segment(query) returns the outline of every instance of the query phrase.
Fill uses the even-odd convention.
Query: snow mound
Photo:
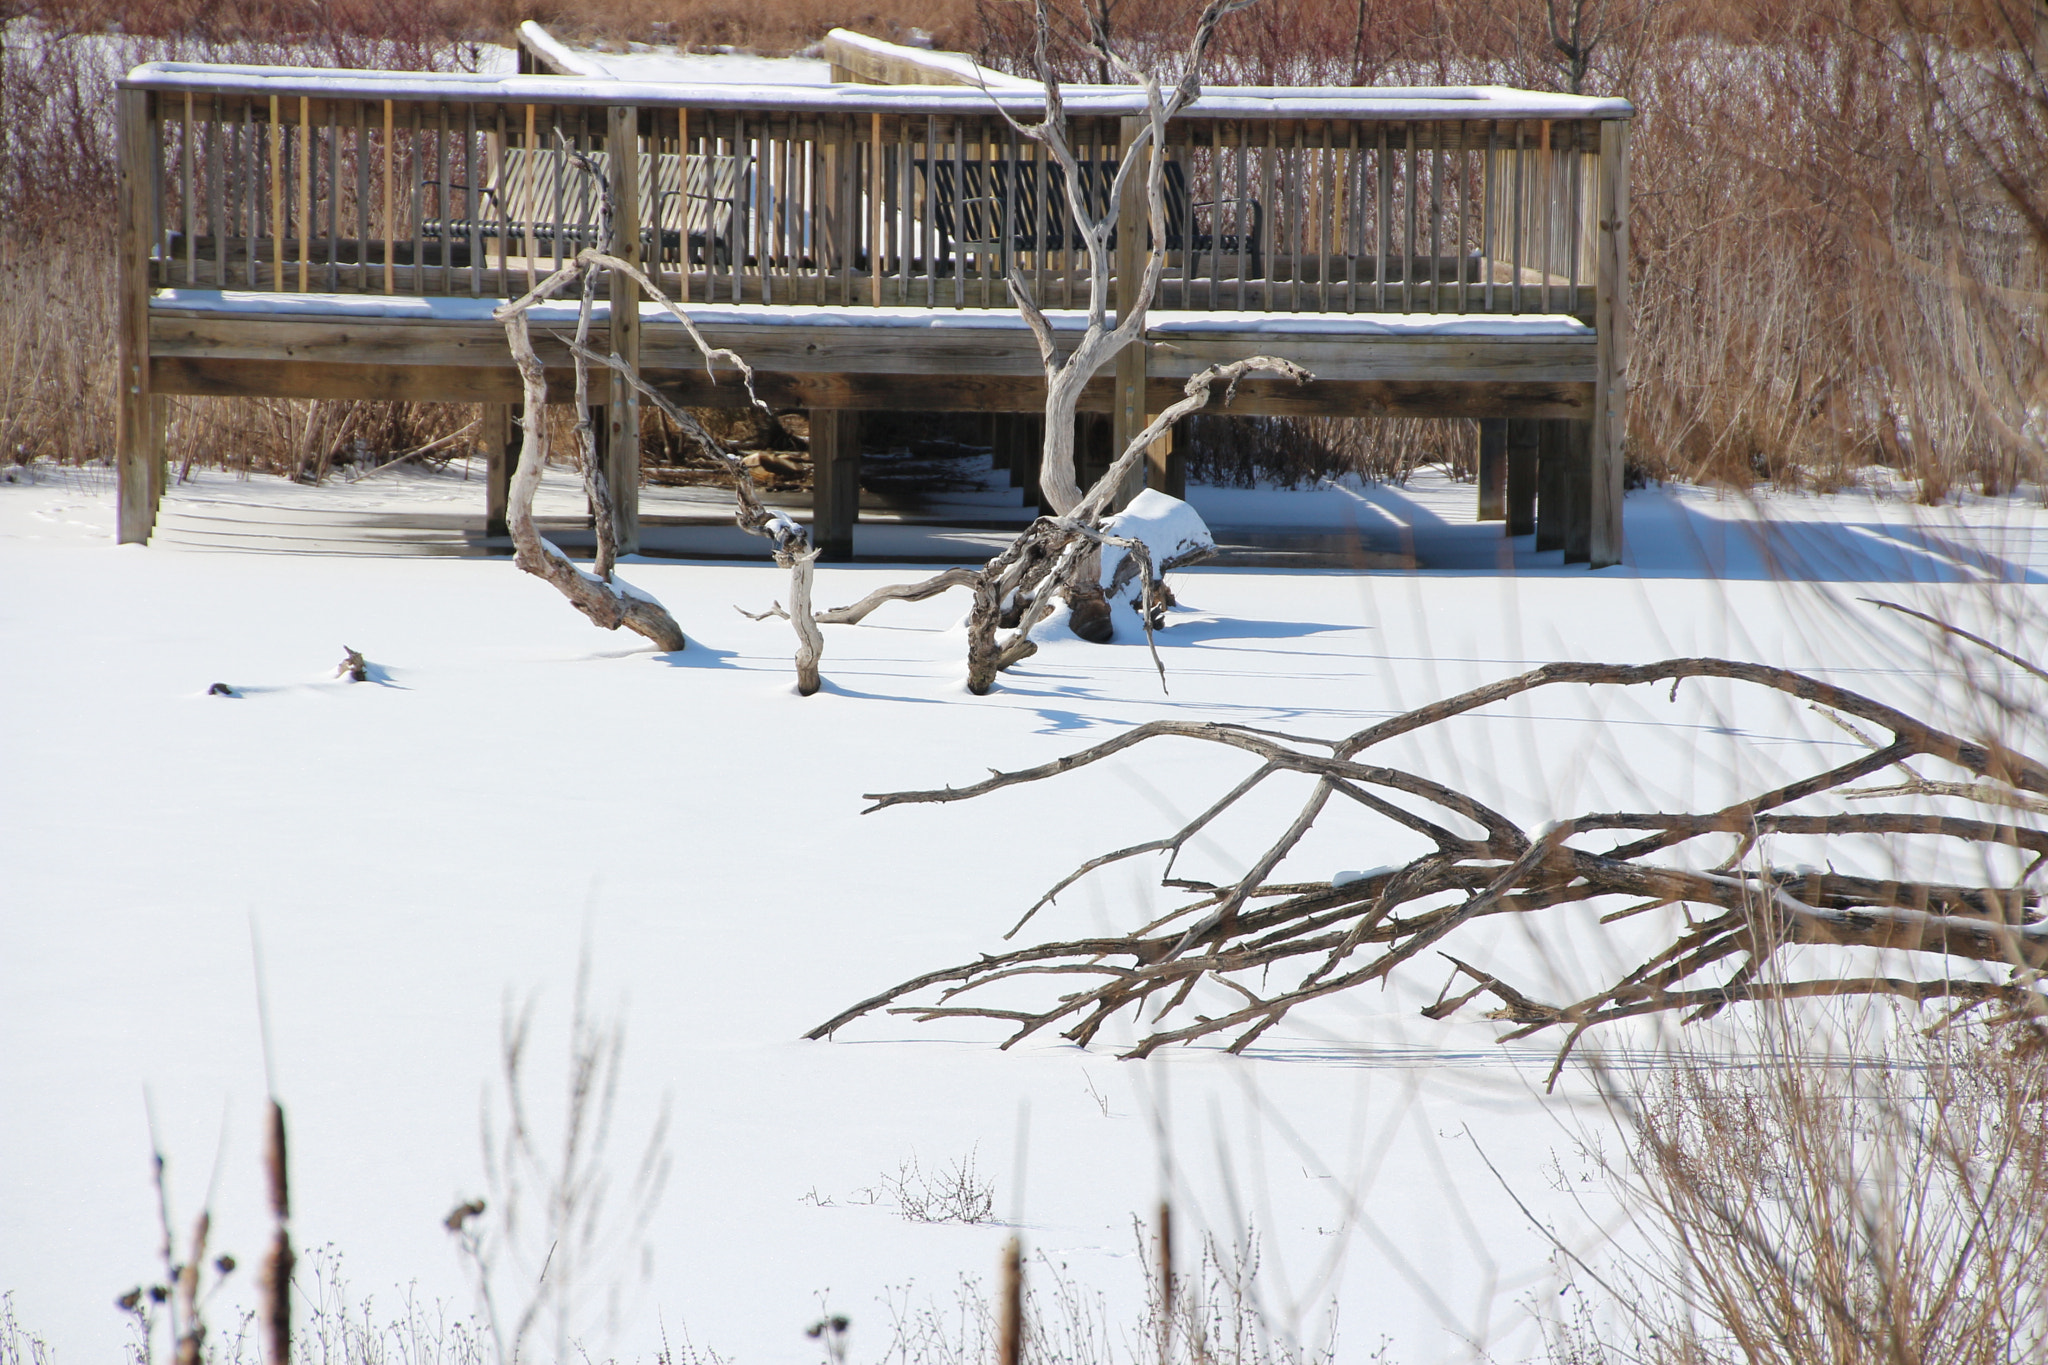
[[[1137,495],[1125,510],[1103,521],[1101,529],[1107,534],[1140,541],[1147,547],[1155,574],[1162,576],[1170,569],[1205,558],[1215,552],[1215,542],[1203,518],[1190,504],[1157,490],[1147,489]],[[1102,547],[1100,584],[1116,596],[1120,567],[1128,553],[1120,546]],[[1134,598],[1138,588],[1134,565],[1120,577]]]

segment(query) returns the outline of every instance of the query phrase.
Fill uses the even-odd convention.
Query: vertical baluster
[[[814,120],[805,125],[802,170],[812,265],[810,301],[823,305],[828,302],[834,222],[828,168],[833,158],[826,126],[822,120]]]
[[[790,150],[788,141],[778,134],[771,114],[750,127],[742,121],[740,134],[751,150],[750,163],[755,177],[754,210],[749,222],[749,252],[755,261],[756,287],[760,303],[774,303],[774,279],[777,238],[785,201],[781,172],[786,173]]]
[[[476,156],[478,131],[475,103],[465,103],[462,136],[462,221],[468,226],[465,235],[469,258],[469,292],[473,297],[482,294],[483,251]],[[448,248],[449,234],[444,233],[444,253]],[[447,291],[453,294],[455,287],[451,279]],[[444,204],[444,219],[450,211]]]
[[[1567,289],[1568,299],[1566,311],[1576,314],[1580,311],[1579,290],[1583,274],[1582,255],[1586,242],[1583,194],[1585,182],[1584,123],[1570,124],[1571,146],[1565,158],[1570,180],[1569,190],[1570,220],[1568,235],[1567,267],[1568,271]]]
[[[1278,154],[1281,158],[1282,192],[1279,199],[1292,211],[1289,221],[1290,257],[1288,312],[1301,311],[1301,288],[1305,260],[1311,250],[1311,223],[1313,207],[1309,202],[1310,186],[1306,162],[1305,120],[1297,120],[1294,124],[1291,150],[1282,147]]]
[[[326,157],[326,213],[328,233],[325,286],[327,292],[340,292],[339,237],[339,223],[343,200],[342,160],[340,130],[340,101],[330,98],[327,103]]]
[[[882,116],[878,110],[870,114],[870,134],[865,185],[868,207],[868,243],[867,266],[871,282],[870,291],[870,306],[881,307],[886,258],[884,241],[886,170],[883,136]]]
[[[163,104],[151,96],[145,102],[149,112],[145,123],[147,152],[149,157],[147,238],[149,245],[144,272],[146,287],[174,284],[175,258],[170,246],[176,220],[166,211],[165,162],[170,153],[174,122],[164,115]]]
[[[1387,124],[1379,123],[1376,130],[1375,193],[1375,311],[1387,312],[1387,263],[1391,253],[1392,161]]]
[[[1170,164],[1177,167],[1179,229],[1177,253],[1178,291],[1163,300],[1169,307],[1192,310],[1197,292],[1196,279],[1200,264],[1197,203],[1200,191],[1200,174],[1193,129],[1182,124],[1179,142],[1172,144]],[[1175,206],[1170,196],[1167,203],[1170,236],[1172,231]],[[1175,253],[1169,252],[1169,272],[1174,269]]]
[[[914,123],[907,114],[897,118],[895,205],[896,223],[895,244],[898,260],[899,288],[894,302],[908,305],[912,300],[912,281],[913,259],[916,253],[914,224],[917,188],[913,166]]]
[[[1330,269],[1333,252],[1333,228],[1342,209],[1336,173],[1336,149],[1333,141],[1334,129],[1332,121],[1325,119],[1322,128],[1322,145],[1319,152],[1321,183],[1321,203],[1317,218],[1318,252],[1318,312],[1328,312],[1331,306]]]
[[[1365,196],[1364,158],[1360,146],[1360,126],[1355,119],[1348,122],[1348,148],[1347,181],[1349,188],[1349,203],[1346,216],[1346,312],[1355,314],[1358,309],[1358,259],[1365,249],[1364,214]]]
[[[824,303],[821,263],[814,255],[819,248],[810,243],[818,224],[813,208],[808,207],[806,185],[816,183],[819,155],[816,137],[804,137],[802,126],[792,121],[781,177],[775,182],[789,255],[788,276],[793,301],[806,301],[805,286],[810,287],[809,301]],[[813,261],[807,274],[804,262],[807,258]]]
[[[412,102],[408,107],[402,173],[405,177],[406,197],[412,262],[410,274],[411,294],[425,295],[425,257],[423,227],[423,204],[425,171],[422,106]]]
[[[308,292],[310,285],[309,277],[313,235],[317,229],[313,225],[310,186],[315,150],[312,137],[310,97],[302,96],[299,101],[298,150],[298,191],[297,234],[298,251],[297,292]]]
[[[837,158],[835,196],[839,224],[838,233],[841,246],[839,294],[838,302],[844,307],[855,303],[856,288],[855,278],[860,250],[862,215],[859,210],[858,189],[862,147],[854,115],[842,115],[834,120],[834,135],[839,151]]]
[[[919,248],[924,274],[924,307],[935,307],[937,302],[937,238],[935,212],[938,135],[936,116],[926,115],[924,130],[924,171],[918,186],[919,197],[918,228]]]
[[[1014,174],[1019,177],[1018,190],[1022,210],[1028,217],[1027,234],[1032,245],[1026,278],[1033,282],[1033,298],[1043,306],[1045,300],[1047,257],[1051,219],[1049,202],[1050,183],[1048,169],[1050,158],[1044,155],[1040,144],[1034,141],[1016,141],[1018,161]]]
[[[953,164],[953,201],[952,205],[953,229],[947,244],[953,279],[953,304],[955,308],[964,308],[966,300],[966,254],[960,242],[969,229],[968,199],[970,191],[965,178],[962,120],[956,117],[950,123],[951,139],[950,158]]]
[[[1442,219],[1443,215],[1442,190],[1444,165],[1443,146],[1444,125],[1439,123],[1428,126],[1431,139],[1429,244],[1430,250],[1430,312],[1441,312]]]
[[[241,199],[239,219],[245,238],[244,284],[251,290],[259,287],[264,194],[263,161],[264,125],[258,119],[259,106],[255,100],[244,99],[241,135]]]
[[[1007,278],[1013,266],[1021,275],[1022,263],[1016,260],[1020,198],[1022,191],[1021,143],[1014,129],[1006,129],[1003,134],[1001,166],[1001,188],[1003,212],[1002,246],[998,261],[998,270],[1003,278]],[[1000,299],[1007,297],[1007,290],[998,285]]]
[[[1418,250],[1420,207],[1420,193],[1418,125],[1412,121],[1403,124],[1404,148],[1403,180],[1404,184],[1403,225],[1402,299],[1404,312],[1416,311],[1414,283]]]
[[[355,247],[354,292],[369,293],[369,247],[371,231],[369,207],[370,197],[370,161],[369,106],[366,101],[358,100],[354,102],[355,122],[353,145],[354,155]]]
[[[510,202],[524,207],[524,214],[521,220],[522,233],[524,288],[530,291],[536,284],[535,257],[538,249],[537,232],[542,206],[545,163],[536,139],[537,108],[533,103],[523,105],[522,157],[519,162],[520,193],[512,196]],[[507,294],[513,291],[507,282]]]
[[[1239,121],[1229,124],[1230,131],[1233,171],[1234,204],[1238,229],[1237,241],[1235,289],[1235,308],[1240,312],[1246,310],[1248,281],[1252,263],[1249,220],[1246,212],[1251,208],[1248,174],[1248,137],[1245,123]],[[1262,224],[1259,249],[1262,254],[1266,249],[1267,241]]]
[[[691,204],[690,181],[691,157],[689,118],[687,108],[677,108],[677,193],[676,204],[678,237],[677,252],[678,276],[675,286],[677,299],[686,303],[691,297]],[[707,190],[710,184],[707,165]]]
[[[270,237],[272,245],[272,290],[283,293],[285,286],[285,263],[283,246],[285,235],[285,201],[283,159],[284,147],[279,96],[271,96],[269,100],[269,118],[267,126],[269,159]]]
[[[487,138],[487,183],[494,191],[489,202],[496,202],[492,236],[497,245],[497,260],[494,275],[488,292],[495,296],[511,297],[514,293],[510,260],[512,233],[510,188],[506,179],[511,133],[509,122],[510,106],[500,105],[495,108],[494,128]]]
[[[562,106],[550,106],[550,135],[544,139],[547,144],[546,155],[536,168],[545,174],[545,184],[537,182],[536,209],[543,203],[540,194],[544,193],[553,210],[548,268],[552,272],[561,270],[568,227],[568,204],[569,148],[567,132],[562,126],[565,116]]]
[[[1539,192],[1537,201],[1541,208],[1542,224],[1536,239],[1540,245],[1541,310],[1546,313],[1554,312],[1552,284],[1555,260],[1555,189],[1554,160],[1551,149],[1552,129],[1551,121],[1545,120],[1540,123],[1538,160]]]
[[[382,174],[383,284],[386,295],[395,293],[395,162],[396,150],[394,101],[387,99],[382,101],[383,137],[381,152]]]
[[[715,261],[707,296],[707,302],[730,301],[734,289],[733,278],[737,268],[736,260],[744,254],[746,188],[742,178],[741,160],[737,138],[737,114],[713,115],[715,134],[707,140],[707,148],[714,152],[714,164],[721,159],[731,168],[732,183],[730,217],[718,251],[714,252]]]
[[[1257,201],[1266,206],[1266,259],[1260,277],[1260,299],[1255,306],[1261,309],[1278,309],[1278,302],[1274,297],[1274,262],[1286,249],[1286,206],[1274,199],[1274,126],[1269,120],[1266,124],[1266,146],[1251,146],[1251,155],[1257,164]],[[1252,141],[1248,134],[1244,141]]]
[[[1209,124],[1208,158],[1206,163],[1210,209],[1210,237],[1205,280],[1205,307],[1211,310],[1217,309],[1218,279],[1222,269],[1222,247],[1225,234],[1222,127],[1220,121]],[[1196,305],[1192,296],[1187,305],[1193,309]],[[1192,203],[1190,207],[1190,230],[1192,230]]]
[[[204,163],[204,177],[207,208],[206,227],[212,242],[215,263],[214,280],[217,288],[226,289],[226,263],[228,251],[228,237],[223,188],[226,155],[221,98],[217,95],[210,97],[205,129],[206,157]]]
[[[1514,126],[1513,173],[1508,187],[1512,193],[1511,264],[1510,311],[1519,315],[1523,309],[1524,225],[1527,214],[1527,171],[1523,124],[1518,120]]]
[[[722,210],[718,198],[721,181],[719,170],[721,160],[718,115],[708,110],[703,119],[703,131],[698,135],[705,164],[707,204],[705,243],[706,287],[704,296],[706,302],[716,302],[718,298],[718,265],[721,248],[719,228]],[[737,196],[736,182],[732,193]]]
[[[1084,126],[1078,139],[1076,162],[1080,179],[1072,192],[1091,219],[1095,213],[1093,190],[1097,153],[1097,123],[1091,119]],[[1063,285],[1063,306],[1074,308],[1076,286],[1083,283],[1080,272],[1089,268],[1080,224],[1069,203],[1068,210],[1070,221],[1066,239]],[[1084,302],[1088,296],[1085,286],[1081,291]]]
[[[738,233],[738,247],[730,275],[730,302],[745,303],[747,262],[753,232],[760,219],[762,188],[757,150],[742,115],[735,113],[733,124],[733,144],[738,176],[741,217]]]
[[[186,284],[197,285],[197,213],[194,195],[195,126],[194,113],[194,96],[188,92],[183,101],[180,160],[181,212],[186,260]]]
[[[439,286],[434,292],[441,294],[454,293],[451,242],[452,207],[449,194],[451,167],[452,138],[450,124],[451,110],[445,101],[438,104],[435,144],[435,172],[434,215],[441,224],[438,242]]]
[[[1490,121],[1488,125],[1483,166],[1482,224],[1480,232],[1483,310],[1489,314],[1494,311],[1497,243],[1500,233],[1500,217],[1502,209],[1501,152],[1498,121]]]
[[[1452,186],[1456,210],[1452,253],[1456,284],[1455,301],[1456,311],[1462,315],[1468,311],[1467,278],[1469,271],[1468,241],[1471,226],[1470,205],[1469,122],[1456,123],[1456,140],[1452,155]]]

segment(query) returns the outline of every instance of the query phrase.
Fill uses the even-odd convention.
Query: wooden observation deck
[[[875,409],[1012,413],[1020,452],[1045,394],[1036,342],[1008,302],[1002,277],[1017,266],[1061,329],[1083,325],[1088,273],[1048,160],[992,107],[1038,116],[1043,96],[1030,82],[977,76],[970,62],[838,33],[827,43],[835,84],[767,86],[633,82],[595,73],[529,25],[517,76],[427,75],[156,63],[133,71],[120,87],[120,539],[147,541],[163,489],[164,396],[198,395],[484,403],[492,462],[487,521],[500,524],[519,379],[492,311],[590,244],[638,262],[717,344],[748,357],[770,404],[811,409],[816,539],[828,552],[850,550],[858,474],[850,412]],[[1316,374],[1307,387],[1257,379],[1241,383],[1232,413],[1481,418],[1480,514],[1596,567],[1619,561],[1622,541],[1621,403],[1627,346],[1627,103],[1480,87],[1391,89],[1212,88],[1170,126],[1166,279],[1143,338],[1102,369],[1081,408],[1112,414],[1118,449],[1203,366],[1258,351],[1290,357]],[[595,336],[681,404],[716,407],[744,401],[733,375],[711,376],[677,324],[614,279]],[[1087,195],[1098,195],[1140,122],[1142,95],[1131,87],[1075,86],[1064,91]],[[597,376],[622,550],[638,540],[638,407],[628,385]],[[562,402],[570,399],[563,307],[536,314],[535,340]],[[1136,279],[1150,244],[1140,196],[1119,218],[1116,278]],[[1175,492],[1179,464],[1162,442],[1146,480]]]

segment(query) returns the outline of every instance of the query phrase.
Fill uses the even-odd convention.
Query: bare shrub
[[[1748,1066],[1724,1054],[1685,1053],[1654,1069],[1602,1080],[1633,1141],[1623,1154],[1592,1160],[1646,1239],[1648,1251],[1587,1273],[1624,1275],[1633,1291],[1608,1325],[1587,1314],[1554,1333],[1552,1359],[1708,1365],[1801,1365],[1814,1361],[1992,1365],[2038,1359],[2048,1337],[2048,1122],[2048,1053],[2038,1030],[2015,1036],[1972,1024],[1928,1034],[1908,1015],[1798,1017],[1766,1011],[1753,1034],[1758,1057]]]
[[[880,1193],[892,1201],[903,1218],[911,1222],[980,1224],[994,1221],[994,1182],[980,1175],[976,1168],[977,1153],[971,1151],[966,1157],[926,1172],[914,1156],[902,1163],[895,1174],[882,1176]]]
[[[15,1317],[12,1292],[0,1294],[0,1365],[50,1365],[54,1354],[45,1340],[22,1326]]]
[[[444,1220],[474,1281],[480,1311],[496,1361],[520,1360],[543,1340],[557,1362],[571,1359],[571,1348],[615,1324],[622,1271],[629,1264],[651,1274],[652,1257],[644,1236],[670,1173],[665,1105],[627,1185],[623,1208],[611,1206],[609,1147],[624,1041],[623,1025],[594,1017],[589,1000],[588,956],[578,967],[570,1021],[568,1059],[558,1131],[545,1134],[535,1120],[527,1057],[534,1010],[531,998],[516,1009],[508,1003],[501,1028],[502,1116],[494,1119],[488,1100],[483,1119],[483,1148],[488,1196],[459,1203]]]

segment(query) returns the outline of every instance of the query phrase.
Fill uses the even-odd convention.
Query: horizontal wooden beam
[[[1429,381],[1553,383],[1593,382],[1597,368],[1597,344],[1593,334],[1524,340],[1465,336],[1371,337],[1248,332],[1179,334],[1147,343],[1147,373],[1183,381],[1208,367],[1260,354],[1278,355],[1305,367],[1320,381]]]
[[[1591,383],[1597,367],[1597,343],[1591,334],[1531,338],[1429,334],[1403,336],[1245,330],[1171,334],[1148,343],[1148,374],[1179,382],[1206,367],[1257,353],[1277,354],[1304,365],[1323,382]],[[152,357],[481,368],[513,372],[501,327],[488,321],[286,316],[153,311],[149,322]],[[1042,367],[1031,333],[1017,326],[907,327],[706,322],[700,327],[712,345],[732,348],[763,374],[854,376],[1015,377],[1041,381]],[[650,319],[641,332],[641,363],[650,370],[699,368],[695,347],[675,325]],[[537,352],[550,368],[568,363],[568,354],[547,324],[533,328]],[[594,346],[608,345],[605,328],[594,332]]]
[[[158,357],[152,364],[152,389],[158,393],[197,396],[515,404],[522,394],[512,368],[197,357]],[[1592,402],[1591,383],[1474,383],[1450,381],[1335,381],[1296,387],[1283,381],[1252,379],[1240,383],[1236,400],[1226,409],[1217,395],[1209,411],[1251,416],[1340,416],[1588,418]],[[787,374],[762,372],[754,385],[762,400],[779,409],[1037,412],[1044,407],[1044,381],[1024,376],[952,375]],[[692,407],[736,407],[746,404],[744,390],[730,379],[715,383],[698,370],[648,371],[647,379],[674,401]],[[1078,408],[1090,412],[1112,411],[1112,382],[1106,375],[1085,387]],[[1147,408],[1161,411],[1181,395],[1181,385],[1154,377],[1147,384]],[[549,369],[549,402],[568,402],[574,396],[571,370],[564,364]]]
[[[423,402],[518,403],[524,395],[516,370],[469,366],[320,362],[299,360],[158,356],[151,362],[152,390],[165,395]],[[573,400],[573,372],[565,365],[549,369],[548,398],[553,403]]]

